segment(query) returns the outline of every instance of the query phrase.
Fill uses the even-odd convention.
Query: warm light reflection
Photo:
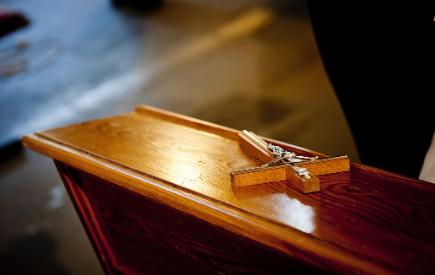
[[[268,202],[270,202],[275,211],[278,216],[277,218],[278,220],[287,224],[304,232],[308,233],[312,233],[315,229],[314,219],[315,217],[314,211],[312,207],[302,204],[299,200],[290,198],[287,194],[283,193],[278,194],[271,194],[268,198]]]
[[[171,154],[166,156],[167,165],[167,177],[165,179],[175,183],[186,188],[208,195],[212,194],[214,190],[212,186],[208,184],[206,184],[208,177],[207,178],[209,171],[205,168],[207,163],[199,157],[197,158],[189,158],[184,154]],[[205,143],[206,147],[209,143]],[[190,148],[185,150],[191,150]]]

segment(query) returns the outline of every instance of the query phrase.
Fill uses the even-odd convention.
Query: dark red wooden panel
[[[78,213],[88,228],[88,233],[95,246],[97,253],[103,255],[102,262],[108,274],[245,274],[327,274],[327,270],[321,270],[297,261],[296,259],[244,237],[182,212],[106,181],[70,167],[61,163],[57,163],[67,187],[76,201]]]

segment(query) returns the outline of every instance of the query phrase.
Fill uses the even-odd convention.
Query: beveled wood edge
[[[163,120],[186,126],[199,130],[210,133],[233,140],[238,142],[238,136],[242,131],[228,127],[216,124],[202,120],[183,115],[169,111],[146,105],[140,105],[135,108],[135,112],[142,115],[159,118]],[[263,140],[269,143],[273,143],[277,145],[285,147],[303,151],[316,155],[320,156],[327,157],[327,155],[305,148],[264,137],[260,136]]]
[[[186,126],[196,129],[215,134],[219,136],[227,138],[233,140],[238,140],[238,135],[241,131],[231,128],[219,125],[187,116],[146,105],[140,105],[135,108],[135,112],[139,114],[158,118],[178,124]]]
[[[397,274],[385,266],[362,256],[316,238],[291,227],[279,224],[247,212],[186,190],[177,188],[171,184],[140,172],[120,165],[89,153],[78,150],[49,139],[37,134],[29,134],[22,138],[23,146],[100,178],[159,202],[171,206],[178,210],[189,214],[231,231],[278,250],[298,259],[321,268],[328,268],[335,267],[337,271],[350,274],[361,273],[371,274],[375,271],[381,274]],[[147,182],[146,187],[137,183],[139,182]],[[312,258],[310,254],[314,254],[317,258]]]

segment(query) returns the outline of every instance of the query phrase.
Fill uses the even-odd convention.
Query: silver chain
[[[266,146],[272,153],[275,158],[273,160],[266,164],[262,165],[262,167],[270,166],[276,164],[280,162],[295,162],[291,159],[297,158],[298,159],[310,160],[314,160],[318,158],[317,156],[315,157],[310,157],[298,155],[297,156],[295,152],[290,152],[286,150],[279,146],[274,145],[270,143]],[[299,172],[300,177],[308,173],[307,169],[304,168],[300,168],[298,172]]]

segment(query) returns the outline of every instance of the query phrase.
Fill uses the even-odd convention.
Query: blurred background
[[[305,1],[227,0],[166,0],[154,8],[142,8],[122,5],[122,1],[98,0],[2,0],[0,9],[18,12],[28,25],[0,37],[0,274],[102,274],[102,270],[58,175],[51,159],[20,147],[19,139],[26,133],[133,111],[136,105],[145,104],[238,129],[248,129],[258,134],[330,155],[347,154],[352,161],[361,161],[342,110],[324,69],[313,33]]]

